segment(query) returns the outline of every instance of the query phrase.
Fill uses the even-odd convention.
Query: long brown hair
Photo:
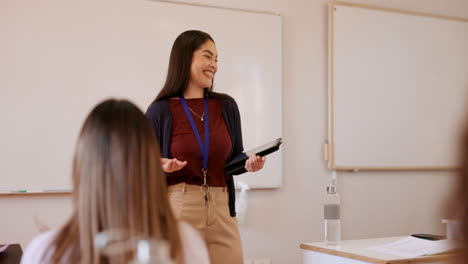
[[[165,83],[163,87],[156,97],[154,101],[158,101],[174,97],[178,97],[182,96],[189,83],[190,73],[193,56],[193,53],[201,47],[205,42],[210,41],[215,43],[212,37],[207,33],[197,30],[188,30],[179,35],[174,42],[171,50],[168,68],[168,71]],[[228,95],[213,92],[213,86],[205,88],[205,95],[209,97],[222,98],[230,97]]]
[[[177,225],[169,204],[166,182],[161,169],[159,148],[150,124],[142,112],[134,105],[128,101],[111,99],[98,104],[91,112],[84,123],[76,145],[72,168],[74,210],[71,218],[61,229],[50,247],[51,263],[116,263],[100,255],[94,243],[96,234],[105,230],[117,229],[124,230],[128,237],[142,236],[169,241],[171,258],[181,260],[181,241]],[[128,254],[119,260],[127,263],[129,256]]]

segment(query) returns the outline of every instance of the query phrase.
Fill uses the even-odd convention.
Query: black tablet
[[[255,154],[262,157],[278,150],[280,145],[282,144],[282,138],[279,138],[273,141],[246,152],[245,152],[247,156],[250,156]]]
[[[225,169],[226,173],[231,174],[239,174],[243,172],[247,160],[250,156],[255,154],[262,157],[274,152],[277,151],[282,143],[282,137],[263,145],[245,152],[237,156],[226,165],[225,164]]]

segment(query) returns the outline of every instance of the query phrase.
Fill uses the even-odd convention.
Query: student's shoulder
[[[52,243],[57,234],[57,230],[49,230],[39,235],[32,240],[27,247],[22,257],[21,262],[22,263],[39,263],[45,252],[49,247]]]
[[[28,248],[29,248],[33,249],[44,245],[49,246],[52,242],[54,238],[55,238],[57,234],[57,230],[48,230],[50,231],[46,231],[37,236],[32,240],[28,246]]]

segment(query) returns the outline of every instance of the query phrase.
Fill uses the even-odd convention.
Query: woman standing
[[[166,173],[169,187],[169,198],[176,217],[193,225],[201,234],[207,244],[211,263],[243,263],[243,257],[239,231],[235,217],[235,193],[232,175],[227,175],[224,170],[225,164],[243,152],[243,148],[239,110],[234,99],[227,95],[213,92],[213,79],[218,69],[216,45],[210,35],[202,31],[190,30],[183,33],[177,37],[172,48],[166,82],[154,101],[149,107],[146,114],[155,128],[156,135],[160,143],[162,154],[161,164]],[[265,158],[253,155],[247,161],[244,172],[248,171],[252,172],[260,170],[264,166]]]

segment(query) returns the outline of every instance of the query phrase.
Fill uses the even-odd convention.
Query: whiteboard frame
[[[278,12],[272,12],[256,10],[246,9],[228,7],[218,6],[208,5],[204,4],[192,3],[178,1],[166,0],[146,0],[146,1],[167,3],[183,5],[187,6],[187,5],[200,7],[204,7],[220,9],[228,10],[245,12],[263,14],[280,16],[282,15]]]
[[[368,5],[358,4],[336,1],[332,1],[328,3],[329,10],[328,29],[328,137],[324,147],[325,159],[328,163],[329,170],[348,171],[431,171],[445,171],[458,169],[456,167],[450,166],[396,166],[392,167],[386,166],[341,166],[336,164],[335,162],[334,125],[334,74],[333,70],[334,52],[334,8],[337,6],[344,6],[383,11],[387,12],[434,18],[455,21],[468,22],[468,18],[463,18],[443,15],[413,11],[389,8],[380,7]]]

